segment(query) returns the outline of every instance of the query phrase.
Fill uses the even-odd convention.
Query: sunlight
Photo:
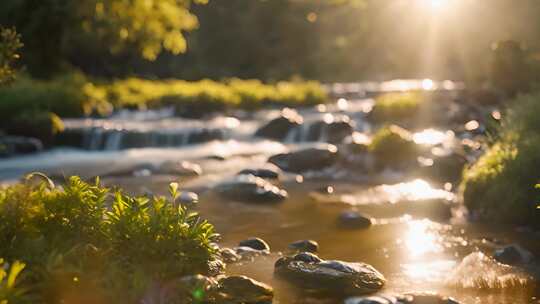
[[[449,4],[450,0],[423,0],[424,3],[422,4],[428,8],[434,11],[439,11],[445,9],[445,7]]]
[[[414,221],[408,222],[408,229],[404,241],[407,248],[412,257],[420,257],[428,253],[435,253],[439,252],[443,249],[440,244],[439,236],[431,228],[430,230],[431,222],[428,220],[418,220]]]
[[[455,266],[457,262],[450,260],[439,260],[431,262],[423,262],[407,264],[402,265],[405,274],[410,278],[418,280],[440,280],[444,279],[447,273],[452,270]]]
[[[448,132],[443,132],[433,129],[425,129],[425,130],[413,134],[413,140],[416,144],[431,145],[435,145],[440,144],[446,141],[451,135],[453,135]]]

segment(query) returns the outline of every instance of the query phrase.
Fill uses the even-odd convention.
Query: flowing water
[[[221,246],[235,247],[241,240],[254,236],[261,237],[271,245],[272,255],[256,258],[252,261],[228,265],[227,273],[242,274],[272,285],[275,290],[275,303],[342,303],[342,299],[313,297],[274,277],[273,273],[274,263],[279,256],[288,252],[287,245],[295,240],[312,239],[320,244],[319,256],[323,258],[365,262],[371,264],[386,276],[388,282],[382,294],[431,291],[451,296],[465,303],[539,303],[540,292],[530,285],[532,278],[525,270],[498,264],[490,257],[494,250],[505,244],[517,243],[536,253],[540,253],[540,236],[537,232],[494,225],[476,224],[467,221],[455,193],[455,185],[447,184],[438,185],[397,172],[387,172],[376,180],[353,170],[334,168],[300,177],[295,174],[283,174],[277,184],[288,191],[290,197],[282,203],[268,205],[246,204],[225,199],[212,190],[215,185],[234,176],[243,169],[263,166],[269,156],[307,146],[319,145],[326,135],[322,131],[315,140],[307,135],[312,125],[321,120],[339,119],[345,114],[353,123],[358,137],[369,135],[373,128],[365,119],[374,101],[362,97],[369,96],[370,89],[388,91],[416,88],[458,90],[460,85],[448,82],[436,83],[424,81],[411,82],[348,84],[329,85],[334,95],[349,97],[334,104],[299,110],[305,121],[304,125],[291,131],[283,143],[252,137],[257,128],[279,114],[281,110],[265,110],[254,113],[235,113],[234,117],[219,116],[206,121],[175,118],[169,109],[153,112],[124,112],[107,119],[88,119],[68,120],[66,124],[79,148],[57,148],[38,154],[0,160],[0,181],[7,183],[14,182],[24,173],[37,170],[45,172],[57,178],[77,174],[88,178],[99,175],[109,176],[102,180],[108,185],[116,185],[136,194],[165,194],[169,182],[179,182],[183,188],[201,194],[197,210],[214,224],[221,235]],[[183,177],[139,171],[132,175],[110,174],[150,164],[156,166],[168,160],[190,161],[200,165],[204,173],[196,177]],[[434,126],[413,135],[415,143],[433,145],[443,150],[458,137],[454,132]],[[336,223],[340,213],[352,209],[367,213],[375,218],[374,225],[366,230],[344,230]],[[319,189],[331,186],[333,191],[323,193]],[[445,215],[450,207],[452,212],[450,220]]]

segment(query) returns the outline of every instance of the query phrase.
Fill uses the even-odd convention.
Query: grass
[[[464,201],[468,208],[484,219],[507,223],[539,225],[540,221],[540,210],[536,208],[540,201],[540,190],[534,186],[540,181],[540,137],[540,120],[537,116],[540,111],[540,93],[518,97],[513,101],[503,120],[498,136],[494,140],[489,149],[475,164],[465,170],[461,187],[463,194]]]
[[[381,95],[376,98],[373,113],[374,118],[379,121],[398,121],[404,119],[409,119],[416,116],[423,102],[424,97],[421,92],[405,92],[401,93],[388,93]]]
[[[368,147],[368,151],[372,152],[375,156],[379,165],[382,166],[400,166],[411,161],[415,161],[418,151],[418,147],[412,140],[411,134],[406,130],[396,125],[389,125],[381,128],[375,133]]]
[[[43,175],[35,174],[28,177],[25,183],[0,189],[0,256],[6,261],[13,262],[11,266],[16,274],[3,274],[0,267],[0,303],[25,303],[29,301],[40,303],[137,303],[156,284],[164,284],[185,275],[212,273],[216,261],[216,250],[213,243],[216,239],[213,226],[175,202],[179,194],[176,183],[171,185],[171,198],[159,197],[134,197],[102,187],[99,183],[89,184],[76,177],[72,177],[61,187],[57,187]],[[24,279],[22,284],[15,284],[14,279],[21,270],[21,262],[27,265],[21,273]]]
[[[129,108],[137,108],[144,109],[170,105],[176,106],[180,110],[184,107],[201,108],[212,111],[219,111],[238,108],[252,110],[271,105],[289,106],[293,107],[313,105],[326,102],[327,98],[325,91],[319,83],[310,81],[280,82],[273,84],[265,84],[258,80],[229,79],[222,82],[204,80],[192,82],[172,79],[166,80],[147,80],[139,78],[131,78],[109,82],[91,81],[78,72],[59,78],[47,81],[31,79],[23,76],[10,86],[0,88],[0,119],[7,122],[12,116],[16,116],[28,111],[45,111],[52,112],[62,117],[79,117],[92,114],[107,115],[114,109]]]

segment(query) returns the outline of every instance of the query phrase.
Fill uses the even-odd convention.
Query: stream
[[[274,303],[344,303],[342,298],[323,298],[309,294],[274,276],[274,263],[281,256],[289,253],[288,244],[298,240],[313,239],[321,246],[317,254],[322,258],[371,264],[387,278],[387,284],[380,294],[395,295],[410,292],[434,292],[452,297],[463,303],[506,304],[540,303],[540,291],[532,285],[531,269],[540,269],[535,262],[523,267],[502,266],[491,258],[495,250],[510,244],[518,244],[534,254],[540,253],[540,233],[526,228],[505,227],[497,224],[471,222],[459,199],[457,184],[405,171],[386,169],[373,174],[348,164],[365,163],[364,156],[349,155],[346,165],[342,162],[320,169],[299,173],[280,171],[279,179],[271,182],[288,192],[288,197],[280,203],[251,203],[224,197],[214,189],[225,181],[235,181],[240,170],[268,167],[267,159],[276,154],[316,147],[326,147],[328,142],[335,144],[340,151],[347,143],[360,142],[371,136],[378,127],[368,119],[374,102],[371,97],[381,92],[419,89],[440,91],[445,99],[453,99],[463,89],[458,83],[446,82],[411,81],[351,84],[335,84],[326,86],[337,102],[297,110],[303,123],[292,129],[280,140],[252,136],[260,127],[283,114],[282,109],[266,109],[251,113],[241,112],[199,120],[174,117],[170,109],[142,112],[122,111],[107,119],[66,119],[67,136],[64,145],[36,154],[0,159],[0,183],[14,183],[27,172],[43,171],[57,180],[75,174],[88,178],[100,175],[106,185],[120,187],[131,193],[166,195],[169,183],[178,182],[183,190],[199,193],[199,203],[194,208],[213,224],[221,235],[220,246],[235,247],[242,240],[252,237],[261,237],[271,246],[271,254],[227,266],[227,273],[245,275],[272,286],[275,291]],[[443,124],[412,130],[414,142],[443,153],[453,149],[456,143],[474,144],[474,137],[455,126]],[[368,229],[345,229],[339,225],[340,213],[351,210],[370,215],[374,223]],[[178,174],[159,170],[166,162],[186,161],[200,166],[201,175]],[[352,135],[336,141],[334,133],[318,126],[322,120],[328,125],[345,121],[355,129]],[[430,158],[422,156],[418,158],[419,163],[429,166]],[[471,152],[468,157],[474,158],[476,152]]]

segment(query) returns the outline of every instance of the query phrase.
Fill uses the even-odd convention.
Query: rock
[[[338,225],[344,228],[351,229],[362,229],[369,228],[372,224],[371,218],[367,217],[356,211],[352,210],[346,211],[341,213],[338,219]]]
[[[283,170],[297,173],[301,173],[307,171],[320,170],[335,164],[339,159],[336,146],[328,145],[324,147],[309,148],[289,153],[275,155],[269,158],[269,162],[274,164]]]
[[[216,192],[231,200],[233,200],[251,203],[267,203],[280,202],[286,199],[288,195],[286,191],[275,186],[261,178],[250,175],[240,175],[233,180],[220,184],[215,187]]]
[[[372,152],[375,157],[377,166],[381,168],[388,167],[394,168],[407,167],[412,164],[416,164],[415,160],[416,160],[419,153],[419,147],[412,139],[412,134],[407,130],[395,125],[390,125],[380,129],[375,133],[369,146],[369,151]]]
[[[382,289],[386,281],[383,275],[370,265],[362,263],[352,263],[340,261],[323,260],[312,254],[303,253],[292,257],[281,257],[275,264],[275,273],[300,287],[308,289],[320,293],[345,295],[364,294],[372,293]]]
[[[249,238],[240,242],[239,245],[241,247],[249,247],[258,250],[266,250],[270,251],[270,246],[263,240],[259,238],[253,237],[254,238]]]
[[[395,296],[384,296],[362,297],[355,297],[349,298],[345,300],[344,304],[459,304],[458,302],[451,298],[438,295],[434,293],[420,293],[416,294],[408,294],[401,296],[393,297]]]
[[[284,109],[281,114],[281,116],[272,120],[265,125],[260,128],[256,131],[255,136],[278,140],[278,141],[286,139],[288,133],[294,128],[303,124],[303,118],[296,111],[289,109]]]
[[[352,135],[354,131],[354,128],[351,122],[349,117],[343,116],[338,117],[327,114],[324,119],[324,120],[313,123],[309,128],[307,139],[309,141],[322,141],[334,144],[342,143],[344,139]]]
[[[389,296],[375,296],[371,297],[357,297],[349,298],[345,300],[344,304],[400,304],[403,302],[399,302],[397,298]]]
[[[202,170],[200,165],[186,161],[166,161],[160,165],[158,169],[159,173],[164,174],[176,175],[181,176],[198,176],[202,174]]]
[[[273,299],[273,288],[266,284],[252,279],[245,276],[229,276],[219,280],[218,284],[219,284],[217,300],[218,303],[228,303],[232,304],[234,303],[239,304],[243,303],[248,304],[271,303]]]
[[[24,154],[35,153],[43,150],[43,146],[42,142],[38,139],[29,137],[15,136],[0,136],[0,157],[4,157],[11,156],[19,154]]]
[[[221,248],[219,252],[222,259],[225,263],[233,263],[239,261],[242,257],[234,250],[230,248]]]
[[[467,163],[466,159],[464,156],[454,153],[449,153],[445,155],[435,156],[433,159],[433,165],[422,168],[422,172],[424,175],[441,182],[454,182],[458,181],[461,177],[464,168]]]
[[[280,174],[279,170],[276,166],[274,170],[274,168],[265,168],[249,169],[245,169],[239,172],[238,171],[238,175],[251,175],[265,179],[269,179],[273,180],[278,179]]]
[[[298,251],[309,252],[317,252],[319,247],[318,243],[316,241],[312,240],[300,240],[292,243],[288,245],[288,248],[292,250]]]
[[[215,140],[222,140],[226,137],[222,130],[218,129],[202,129],[195,132],[189,134],[187,142],[189,143],[187,144],[192,144],[203,143]]]
[[[499,262],[505,264],[512,265],[528,263],[533,259],[533,254],[518,245],[510,245],[496,250],[494,254],[494,258]]]
[[[240,260],[252,260],[256,257],[257,257],[270,254],[271,253],[267,250],[258,250],[250,247],[240,246],[239,247],[235,247],[234,249],[236,253],[240,258]]]
[[[193,192],[184,191],[182,192],[181,192],[179,198],[178,196],[178,200],[181,204],[188,205],[193,205],[198,203],[199,199],[199,195]]]
[[[210,291],[216,288],[218,284],[216,280],[212,278],[198,274],[196,275],[185,276],[179,279],[177,287],[175,291],[179,296],[186,297],[193,298],[193,291],[198,290],[203,291],[202,295],[206,297]]]

